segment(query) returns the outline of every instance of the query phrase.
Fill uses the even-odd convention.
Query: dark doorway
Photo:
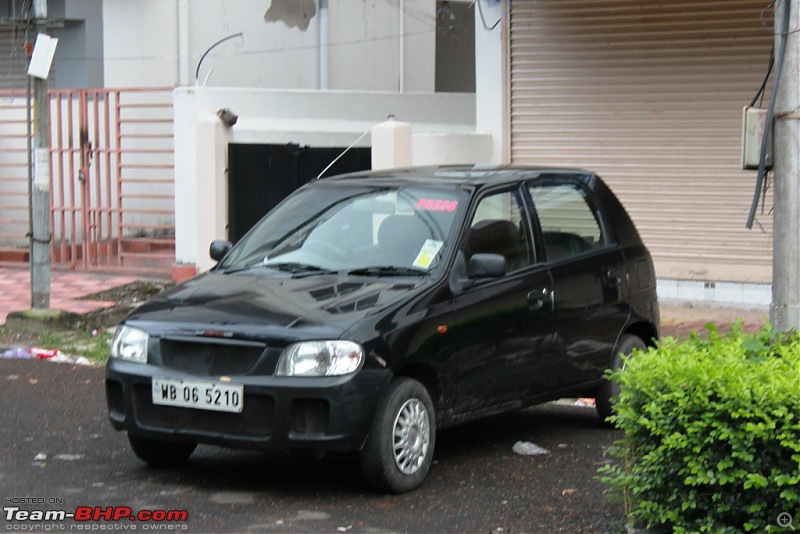
[[[435,92],[463,92],[472,93],[476,92],[475,69],[475,10],[478,9],[474,2],[470,3],[454,1],[440,0],[437,2],[436,35],[435,84]]]
[[[271,144],[228,144],[228,234],[231,241],[236,242],[259,220],[271,209],[296,189],[317,177],[346,148],[317,148],[292,144],[277,145]],[[352,148],[325,172],[325,176],[371,169],[371,148]]]

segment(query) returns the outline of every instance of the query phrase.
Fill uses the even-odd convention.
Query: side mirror
[[[469,261],[467,274],[470,279],[481,278],[495,278],[504,276],[507,271],[507,263],[505,257],[499,254],[485,253],[478,253],[471,256]]]
[[[224,240],[214,240],[211,244],[209,250],[209,254],[212,259],[218,262],[222,260],[232,247],[233,246],[231,242]]]

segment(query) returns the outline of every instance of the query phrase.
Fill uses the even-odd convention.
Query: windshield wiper
[[[263,260],[258,260],[258,261],[243,265],[244,266],[231,267],[223,270],[222,273],[225,274],[230,274],[240,272],[258,267],[263,267],[264,265]]]
[[[296,278],[307,276],[325,274],[337,274],[338,271],[333,270],[314,265],[297,262],[277,262],[265,264],[265,267],[287,272],[292,273],[293,277]]]
[[[424,276],[428,275],[428,272],[418,269],[404,267],[390,266],[371,266],[352,270],[347,273],[353,275],[378,276]]]
[[[223,271],[224,274],[230,274],[252,269],[259,267],[272,269],[290,273],[295,277],[323,274],[335,274],[337,271],[327,269],[314,265],[297,262],[283,262],[265,263],[261,260],[238,267],[229,268]]]

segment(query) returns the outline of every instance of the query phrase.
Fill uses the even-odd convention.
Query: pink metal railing
[[[25,91],[0,91],[0,155],[0,226],[0,246],[5,248],[27,242],[28,222],[28,166],[27,135],[27,104]]]
[[[167,273],[174,259],[174,184],[172,88],[151,88],[101,89],[61,89],[51,91],[51,199],[52,259],[54,267]],[[27,237],[27,193],[26,102],[24,93],[0,93],[0,249],[24,248]]]

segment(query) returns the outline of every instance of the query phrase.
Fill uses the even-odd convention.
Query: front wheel
[[[198,444],[194,442],[176,442],[153,440],[136,437],[129,434],[128,439],[132,449],[139,458],[151,466],[161,468],[177,467],[183,464],[193,452]]]
[[[602,385],[598,387],[595,394],[596,399],[596,408],[601,420],[606,424],[610,424],[607,420],[614,412],[611,399],[618,396],[620,392],[620,387],[618,383],[607,379]],[[623,356],[629,356],[635,349],[646,350],[646,345],[638,336],[626,334],[622,337],[619,350],[614,356],[612,360],[612,370],[616,371],[624,367]]]
[[[387,393],[380,404],[369,436],[360,457],[362,469],[369,484],[377,490],[398,493],[410,491],[420,486],[428,473],[431,464],[435,442],[436,424],[433,404],[426,388],[419,381],[409,378],[398,378],[390,383]]]

